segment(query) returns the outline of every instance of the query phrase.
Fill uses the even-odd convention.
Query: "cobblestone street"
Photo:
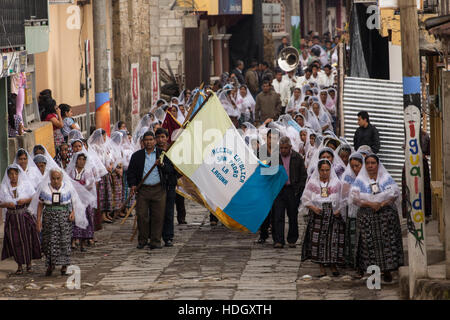
[[[187,225],[175,225],[174,247],[158,250],[136,250],[136,241],[130,242],[134,217],[121,226],[118,221],[112,225],[104,225],[104,229],[96,234],[98,243],[85,253],[73,253],[73,263],[81,268],[81,290],[64,288],[67,276],[61,276],[58,267],[50,278],[44,276],[45,271],[44,260],[34,262],[34,273],[17,276],[7,274],[16,271],[16,264],[11,260],[0,262],[0,299],[149,299],[153,300],[162,299],[291,299],[310,300],[325,299],[398,299],[398,282],[396,273],[392,284],[382,284],[382,289],[377,291],[367,289],[365,280],[355,280],[348,276],[352,270],[341,270],[341,276],[321,279],[317,277],[319,273],[318,267],[310,262],[300,263],[301,245],[300,240],[296,248],[273,249],[271,239],[264,245],[256,244],[257,235],[240,233],[228,230],[224,226],[210,227],[207,210],[187,200]],[[301,240],[305,225],[303,219],[299,216]],[[302,280],[303,275],[313,275],[313,280]]]

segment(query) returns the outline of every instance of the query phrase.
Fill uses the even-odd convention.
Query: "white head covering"
[[[107,168],[114,164],[114,158],[111,152],[110,147],[110,139],[106,134],[106,142],[103,135],[103,129],[98,129],[93,132],[88,141],[89,151],[93,151],[99,157],[102,164]]]
[[[58,165],[51,156],[48,152],[46,148],[42,145],[37,145],[34,147],[38,146],[41,146],[44,150],[44,155],[43,155],[47,161],[46,164],[46,172],[50,169],[52,168],[59,167]],[[34,160],[34,157],[37,155],[34,153],[34,149],[33,147],[33,151],[31,156],[32,156]]]
[[[134,152],[134,147],[128,138],[128,135],[126,131],[122,130],[118,132],[121,132],[123,136],[121,147],[121,150],[123,158],[124,164],[124,169],[127,170],[131,157]]]
[[[296,101],[295,99],[294,92],[293,92],[290,98],[286,107],[286,113],[293,112],[297,113],[300,107],[303,101],[301,92],[299,97]]]
[[[0,188],[0,202],[7,203],[14,203],[16,206],[18,200],[28,199],[32,198],[35,192],[33,185],[24,172],[17,163],[12,165],[8,166],[3,177],[2,182]],[[12,187],[9,178],[7,174],[10,169],[14,169],[18,170],[18,179],[16,187]],[[16,197],[14,197],[14,191],[16,191]],[[6,216],[4,214],[4,219]]]
[[[236,102],[240,109],[241,114],[243,114],[245,118],[245,121],[249,121],[251,118],[251,113],[249,112],[255,113],[255,105],[256,103],[247,86],[243,86],[246,88],[246,92],[247,92],[246,96],[244,97],[241,96],[240,87],[237,93],[237,97]]]
[[[319,102],[321,106],[331,114],[336,114],[336,108],[335,104],[333,100],[326,89],[324,89],[320,91],[319,96]],[[322,93],[323,92],[327,94],[327,98],[325,104],[324,103],[323,104],[320,96]]]
[[[154,121],[153,119],[152,121],[152,116],[149,114],[147,114],[143,116],[136,127],[133,132],[133,143],[136,143],[138,140],[138,134],[144,126],[145,127],[150,127]],[[153,117],[156,117],[154,114]]]
[[[296,151],[298,150],[301,142],[299,134],[301,127],[294,121],[290,115],[286,114],[284,114],[279,117],[281,124],[285,126],[286,130],[286,135],[290,138],[292,145],[293,149]]]
[[[120,164],[124,165],[125,160],[122,153],[122,144],[124,137],[123,133],[119,131],[118,131],[111,134],[111,137],[108,143],[107,148],[111,157],[113,160],[114,164],[114,168],[118,166]]]
[[[79,192],[75,189],[73,181],[62,168],[53,168],[45,175],[42,181],[38,186],[36,193],[34,195],[29,207],[29,211],[35,216],[37,216],[38,205],[41,201],[40,199],[41,193],[52,194],[51,183],[51,173],[56,170],[62,174],[62,185],[60,189],[61,193],[70,193],[71,197],[71,201],[73,210],[75,214],[75,225],[80,228],[84,229],[88,226],[88,222],[85,211],[87,207],[92,201],[91,194],[87,192]]]
[[[312,175],[320,159],[319,158],[321,154],[325,152],[329,152],[333,154],[333,163],[332,161],[334,171],[335,171],[337,176],[340,178],[344,172],[346,167],[342,160],[334,150],[328,147],[325,147],[324,144],[326,137],[325,137],[318,148],[314,154],[308,167],[308,175]]]
[[[72,140],[80,139],[78,140],[80,140],[84,138],[80,130],[77,129],[73,129],[69,131],[67,140],[70,145],[71,141]]]
[[[36,189],[38,185],[42,178],[42,175],[40,171],[34,162],[33,159],[25,149],[21,148],[17,151],[15,159],[13,163],[18,165],[20,169],[24,171],[27,176],[29,180],[32,184],[35,189]],[[28,161],[27,164],[27,168],[24,170],[23,169],[18,163],[18,154],[20,151],[24,151],[26,153]]]
[[[96,182],[100,181],[102,177],[109,173],[108,172],[99,155],[91,148],[90,147],[87,151],[83,143],[82,149],[82,152],[87,153],[88,157],[87,161],[93,163],[94,167],[94,175]],[[80,140],[76,140],[74,141],[78,141],[82,142]]]
[[[133,150],[136,151],[141,150],[141,142],[143,138],[143,135],[148,131],[152,131],[148,129],[150,128],[148,127],[142,127],[140,131],[137,134],[137,141],[131,146],[133,146]]]
[[[350,197],[350,202],[356,205],[361,201],[382,202],[391,199],[395,199],[395,205],[399,213],[401,208],[400,203],[400,197],[401,195],[400,190],[397,184],[376,155],[372,153],[367,156],[364,161],[369,157],[375,157],[378,161],[378,171],[376,181],[370,179],[366,166],[362,169],[352,185]],[[373,195],[371,185],[372,183],[377,183],[380,192]]]
[[[185,122],[185,118],[186,114],[182,112],[179,106],[182,105],[184,106],[184,104],[180,103],[177,107],[178,112],[177,113],[177,120],[181,123],[179,124],[183,124]]]
[[[330,170],[330,175],[328,184],[326,185],[328,188],[328,197],[321,197],[321,189],[322,185],[320,179],[319,171],[318,168],[319,162],[315,166],[313,175],[309,178],[305,187],[303,194],[301,198],[301,207],[305,208],[307,206],[315,206],[322,209],[322,204],[331,202],[334,211],[341,210],[344,205],[341,200],[341,194],[342,184],[334,171],[335,170]],[[332,166],[328,160],[324,159],[319,163],[322,163],[322,161],[326,162]]]
[[[239,119],[241,114],[240,110],[231,94],[232,89],[224,89],[219,95],[219,99],[228,115],[231,117],[235,117]],[[235,105],[232,104],[234,103]]]
[[[320,103],[319,99],[311,96],[310,101],[312,101],[311,111],[313,114],[317,119],[318,120],[321,127],[322,129],[325,125],[329,124],[329,128],[332,128],[332,124],[331,117],[328,112]],[[317,104],[319,107],[319,114],[318,116],[314,113],[313,108],[314,104]]]
[[[349,159],[349,163],[345,171],[342,176],[341,180],[343,184],[342,189],[342,201],[348,205],[347,216],[351,218],[356,218],[356,213],[358,209],[355,205],[349,202],[350,191],[355,180],[357,176],[351,167],[350,162],[354,159],[358,159],[362,162],[362,166],[360,172],[365,169],[364,164],[364,158],[362,154],[355,152],[350,155]]]
[[[364,155],[367,155],[372,153],[371,147],[366,145],[362,145],[358,148],[357,152],[358,152]]]
[[[97,192],[95,183],[96,181],[96,173],[95,162],[91,158],[87,152],[81,151],[73,154],[71,161],[67,166],[66,171],[69,176],[72,180],[74,188],[75,188],[80,196],[80,198],[85,204],[87,201],[92,208],[97,208]],[[85,166],[80,174],[76,169],[76,163],[80,155],[84,155],[86,157],[86,161]],[[83,172],[85,176],[85,185],[81,185],[78,181],[77,176],[82,174]],[[86,192],[90,194],[90,196],[85,194]]]
[[[319,122],[317,118],[313,112],[305,107],[300,107],[299,110],[299,114],[301,110],[305,110],[306,115],[305,119],[308,123],[313,131],[319,134],[323,133]]]

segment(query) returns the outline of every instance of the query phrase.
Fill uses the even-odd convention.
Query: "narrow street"
[[[187,225],[176,225],[174,247],[151,251],[136,249],[136,241],[130,242],[131,232],[134,218],[131,218],[122,226],[117,222],[112,225],[106,225],[102,231],[96,233],[98,240],[96,247],[89,248],[87,253],[73,252],[73,264],[81,267],[81,290],[64,288],[67,276],[61,276],[58,267],[50,278],[45,277],[44,261],[34,261],[34,273],[18,276],[6,274],[15,272],[16,264],[10,259],[0,262],[0,299],[5,300],[27,299],[90,300],[120,299],[165,300],[171,299],[202,300],[208,299],[289,300],[328,300],[379,299],[394,300],[398,299],[398,281],[395,273],[393,282],[389,284],[381,283],[381,290],[369,290],[366,286],[366,280],[353,280],[345,274],[351,274],[351,270],[341,270],[341,276],[318,279],[319,270],[312,262],[300,263],[301,243],[295,248],[273,249],[271,238],[263,245],[256,244],[257,235],[240,233],[228,230],[221,225],[211,228],[207,210],[187,200]],[[299,217],[301,239],[305,226],[303,218]],[[303,275],[313,275],[313,280],[302,280]]]

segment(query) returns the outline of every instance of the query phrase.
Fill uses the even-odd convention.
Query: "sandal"
[[[15,275],[22,275],[23,274],[23,270],[22,267],[19,267],[15,273]]]
[[[55,267],[52,265],[50,265],[47,269],[46,274],[44,275],[49,276],[51,276],[53,271],[54,271]]]
[[[31,265],[26,267],[26,271],[29,273],[32,273],[33,272],[32,267]]]
[[[62,268],[61,266],[61,275],[67,275],[66,271],[67,273],[67,266],[63,266]]]

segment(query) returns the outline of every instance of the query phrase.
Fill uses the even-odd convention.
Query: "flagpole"
[[[186,119],[185,122],[188,121],[189,121],[190,117],[192,114],[194,110],[195,106],[197,103],[201,93],[202,88],[203,90],[204,83],[202,82],[196,95],[194,98],[193,102],[192,102],[188,113],[185,119]]]
[[[155,163],[140,182],[137,186],[135,192],[136,194],[141,187],[143,183],[154,169],[156,167],[157,163],[155,161]],[[192,118],[194,118],[206,103],[213,94],[211,93],[210,93],[202,104],[198,109],[193,115]],[[130,200],[132,196],[131,192],[121,208],[118,212],[122,212],[123,211]],[[132,209],[133,210],[135,206],[134,204],[127,212],[126,216],[123,219],[121,223],[122,224],[125,222],[131,213]],[[171,147],[174,144],[175,140],[171,142],[171,143],[165,152],[163,152],[158,160],[164,155],[164,153],[168,151]],[[186,121],[182,126],[181,128],[183,129],[188,125],[189,121]]]

